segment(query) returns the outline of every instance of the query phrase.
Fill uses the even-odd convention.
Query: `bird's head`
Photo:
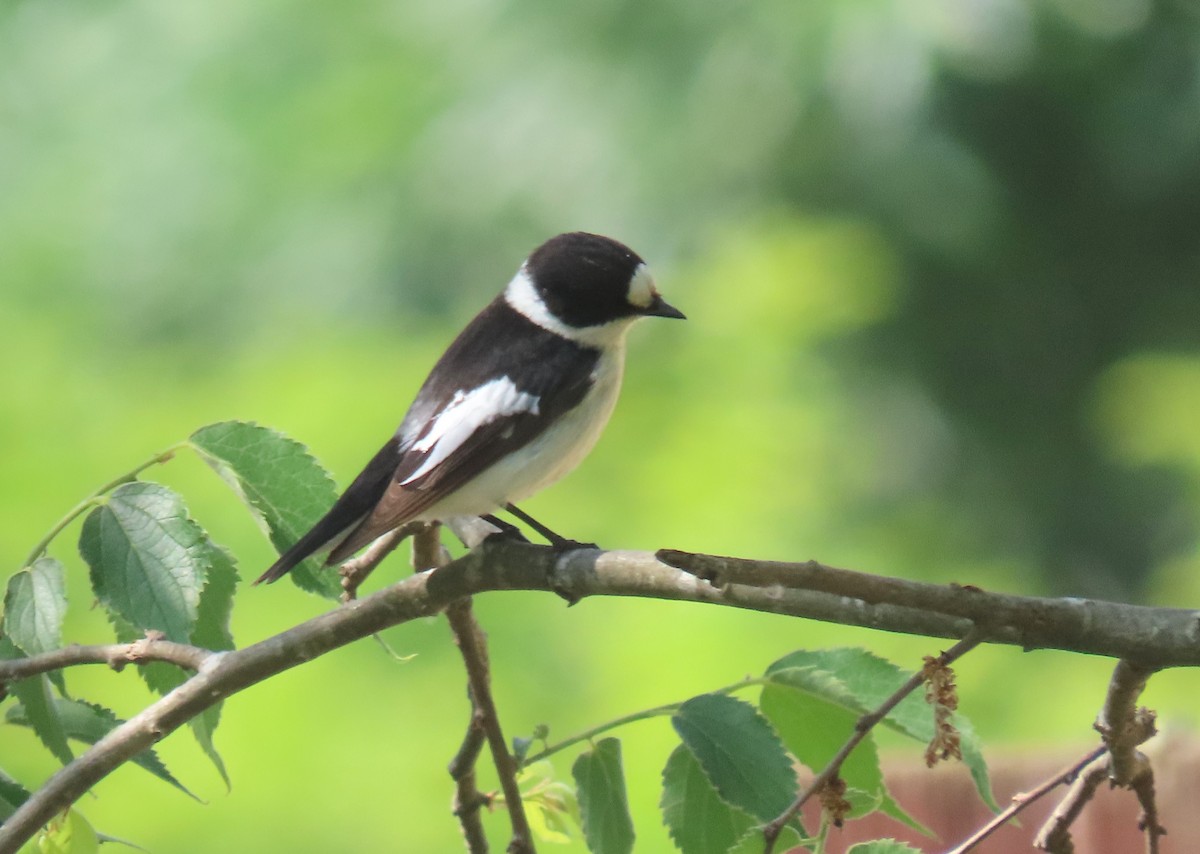
[[[583,232],[572,232],[556,236],[542,244],[530,255],[506,290],[505,297],[511,306],[541,326],[573,339],[600,344],[609,338],[621,335],[631,322],[647,316],[683,319],[684,315],[660,297],[646,263],[629,248],[610,238]]]

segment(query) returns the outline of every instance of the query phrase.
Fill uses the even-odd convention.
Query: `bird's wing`
[[[273,582],[313,554],[320,551],[358,525],[370,512],[386,491],[401,455],[399,438],[393,437],[376,454],[324,516],[294,544],[279,556],[278,560],[254,583]]]
[[[543,433],[552,422],[581,402],[592,384],[593,359],[575,359],[561,365],[543,366],[559,370],[543,374],[548,381],[530,383],[523,391],[507,376],[499,377],[465,394],[456,393],[423,427],[401,459],[392,478],[372,511],[329,553],[328,564],[341,561],[382,534],[414,518],[511,453],[517,451]]]
[[[504,456],[536,438],[555,417],[579,404],[589,388],[600,353],[587,347],[564,345],[564,339],[515,314],[500,295],[465,327],[434,367],[393,438],[386,443],[323,518],[255,582],[274,581],[309,556],[333,545],[326,563],[337,563],[385,532],[413,518]],[[509,330],[514,321],[525,326],[518,332],[497,336],[498,315],[506,315]],[[490,418],[482,404],[492,404],[502,415]]]

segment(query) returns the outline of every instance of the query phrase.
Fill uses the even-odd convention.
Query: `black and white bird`
[[[593,447],[614,409],[622,379],[626,335],[635,321],[648,316],[683,319],[684,315],[661,298],[644,261],[620,242],[598,235],[579,232],[555,236],[532,252],[502,293],[466,326],[433,368],[397,430],[324,516],[255,582],[275,581],[309,556],[329,549],[325,565],[337,564],[382,535],[412,520],[448,522],[460,517],[485,516],[505,508],[560,546],[575,544],[535,523],[512,504],[550,485],[575,468]]]

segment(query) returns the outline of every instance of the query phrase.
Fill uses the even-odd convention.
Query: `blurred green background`
[[[210,421],[251,418],[301,439],[344,485],[390,433],[440,349],[545,237],[570,229],[596,230],[627,242],[653,265],[662,292],[690,316],[686,324],[646,323],[634,333],[625,395],[601,444],[580,471],[525,508],[571,536],[621,548],[671,547],[830,564],[1021,593],[1089,595],[1185,606],[1200,600],[1196,547],[1200,478],[1200,3],[1183,0],[803,0],[546,3],[532,0],[344,3],[112,0],[1,0],[0,22],[0,559],[14,571],[42,532],[87,492]],[[122,769],[80,804],[95,826],[159,852],[459,849],[445,768],[467,723],[463,676],[444,624],[433,619],[387,633],[406,664],[363,642],[257,687],[229,703],[217,739],[235,782],[230,795],[185,733],[162,744],[164,758],[208,804],[199,807],[137,769]],[[477,602],[492,645],[498,698],[510,736],[547,721],[557,738],[615,716],[725,685],[799,647],[858,643],[913,666],[939,644],[760,615],[641,601],[587,601],[568,611],[555,597],[500,593]],[[1111,662],[989,648],[959,667],[964,709],[991,746],[1087,743]],[[194,513],[255,577],[272,560],[269,546],[231,495],[195,458],[181,458],[150,474],[183,491]],[[667,850],[655,807],[670,725],[656,720],[623,733],[641,851]],[[233,626],[242,645],[318,613],[323,603],[286,585],[240,591]],[[51,551],[71,568],[70,642],[107,640],[69,530]],[[131,715],[148,701],[135,675],[74,672],[73,691]],[[0,727],[0,766],[33,786],[54,764],[25,731]],[[1173,726],[1194,724],[1195,676],[1164,673],[1145,697]],[[407,571],[395,558],[382,578]]]

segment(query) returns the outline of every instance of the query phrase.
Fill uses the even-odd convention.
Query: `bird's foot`
[[[548,541],[553,549],[557,552],[561,552],[584,549],[590,549],[594,550],[600,548],[594,543],[581,542],[561,536],[514,505],[510,503],[505,505],[505,510],[512,515],[529,526]]]
[[[484,537],[483,543],[514,542],[527,544],[531,543],[518,527],[495,516],[490,514],[479,517],[497,530]]]
[[[600,548],[596,543],[582,542],[567,538],[557,537],[550,539],[550,544],[552,549],[557,552],[564,552],[576,550],[597,550]]]

